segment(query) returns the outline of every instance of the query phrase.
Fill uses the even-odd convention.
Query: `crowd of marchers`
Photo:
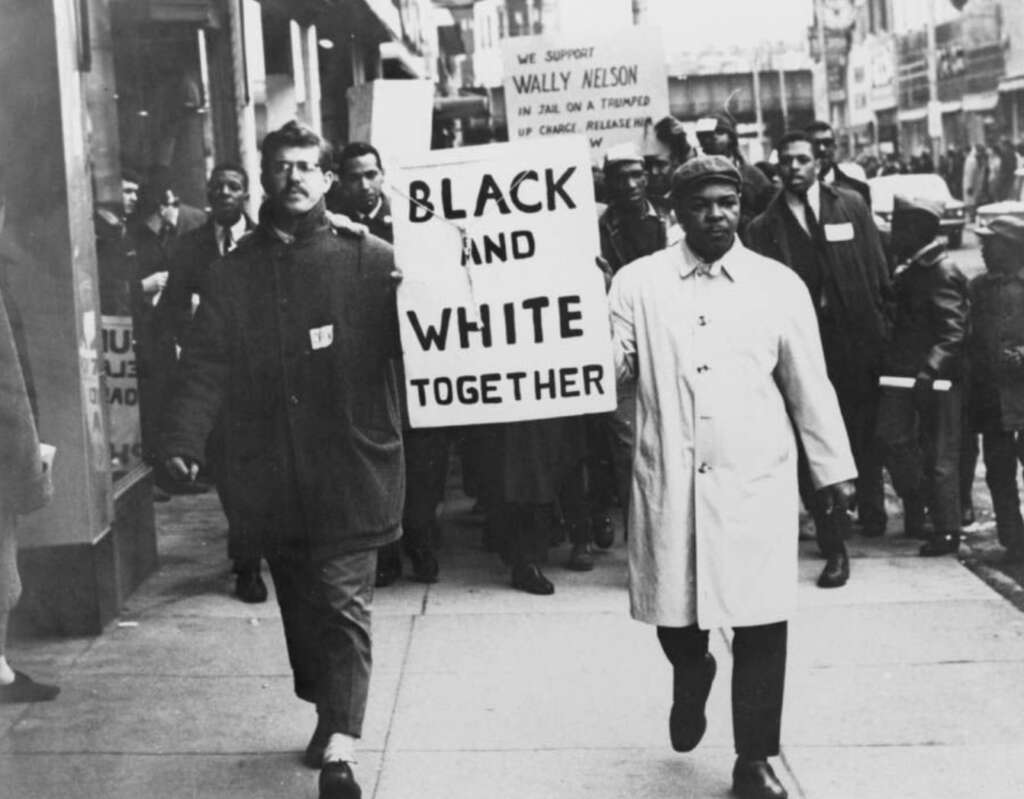
[[[1005,215],[977,228],[987,272],[967,282],[940,235],[943,209],[924,197],[897,196],[886,236],[875,225],[870,188],[837,165],[834,133],[825,122],[781,136],[770,168],[743,159],[733,119],[724,113],[699,125],[696,143],[672,117],[651,128],[658,145],[642,153],[627,144],[609,149],[594,172],[600,247],[595,259],[607,280],[619,406],[611,414],[442,429],[412,429],[406,411],[395,293],[402,276],[395,270],[385,164],[371,144],[353,142],[336,152],[314,131],[290,122],[263,141],[259,182],[265,196],[255,220],[247,214],[254,179],[239,164],[219,163],[209,175],[206,211],[185,205],[171,186],[147,187],[130,171],[122,175],[123,205],[97,211],[103,311],[133,317],[144,453],[156,474],[155,497],[215,489],[223,507],[239,599],[265,601],[264,561],[276,588],[297,695],[316,707],[317,721],[304,760],[319,771],[322,799],[360,797],[352,766],[362,727],[371,668],[370,610],[374,591],[408,575],[427,584],[444,576],[439,516],[456,454],[464,493],[475,499],[481,545],[506,563],[512,588],[542,596],[556,592],[547,564],[567,539],[560,565],[575,571],[592,571],[615,539],[614,515],[623,512],[633,617],[653,625],[674,672],[669,727],[673,748],[689,752],[704,736],[704,707],[716,670],[707,630],[733,628],[734,789],[741,797],[786,797],[767,759],[778,754],[787,633],[795,596],[799,502],[812,516],[824,564],[817,585],[837,589],[851,579],[846,539],[885,535],[884,471],[903,503],[905,535],[922,539],[921,556],[954,555],[972,511],[971,490],[980,436],[1000,539],[1009,560],[1024,560],[1024,529],[1017,492],[1017,465],[1024,453],[1024,220]],[[3,285],[4,467],[0,567],[0,701],[40,701],[57,694],[7,666],[2,647],[8,613],[18,599],[13,521],[47,500],[31,404],[32,388],[13,299]]]

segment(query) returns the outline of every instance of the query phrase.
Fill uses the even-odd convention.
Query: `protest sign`
[[[409,416],[414,428],[504,422],[609,411],[616,407],[607,304],[603,278],[594,261],[599,248],[591,173],[586,142],[578,136],[542,142],[500,144],[435,151],[417,162],[394,170],[392,192],[396,263],[404,276],[397,295]]]
[[[576,134],[585,136],[590,144],[592,158],[597,162],[608,147],[631,142],[642,152],[648,150],[653,137],[652,125],[669,113],[667,69],[660,34],[652,28],[634,27],[601,35],[577,36],[570,39],[549,35],[507,38],[502,42],[504,84],[509,136],[511,140]]]
[[[142,452],[137,372],[133,340],[132,317],[103,315],[102,322],[103,360],[105,395],[108,412],[108,436],[112,471],[117,474],[126,472],[142,461]]]

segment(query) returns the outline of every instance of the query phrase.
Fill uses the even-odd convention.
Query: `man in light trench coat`
[[[658,627],[659,640],[674,669],[674,696],[669,725],[672,746],[686,752],[697,746],[706,728],[705,705],[717,665],[708,650],[708,629],[733,627],[732,709],[736,753],[732,784],[738,796],[777,799],[788,795],[766,759],[778,755],[786,654],[787,620],[795,604],[798,544],[798,501],[795,430],[806,450],[814,482],[831,513],[846,513],[854,493],[855,469],[837,400],[827,375],[814,312],[804,283],[786,266],[747,250],[735,236],[740,214],[741,175],[728,159],[713,155],[685,163],[673,176],[672,196],[686,241],[625,266],[614,278],[609,296],[618,380],[636,382],[638,400],[629,521],[629,566],[632,616]]]

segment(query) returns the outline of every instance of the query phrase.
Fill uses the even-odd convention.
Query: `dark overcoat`
[[[877,229],[862,198],[854,192],[833,186],[820,185],[820,223],[823,229],[833,225],[853,227],[850,239],[822,242],[827,262],[822,265],[825,309],[817,307],[823,346],[830,379],[839,394],[850,398],[875,392],[889,333],[888,309],[891,293],[887,262]],[[779,192],[766,210],[752,221],[747,231],[748,246],[755,251],[788,265],[793,264],[790,236],[793,229],[784,215],[792,215],[785,201],[785,192]]]
[[[284,240],[265,219],[236,249],[211,267],[204,296],[188,335],[164,421],[163,444],[165,456],[184,456],[202,463],[206,438],[223,409],[227,489],[244,528],[261,536],[267,553],[282,549],[327,555],[378,547],[399,538],[404,478],[400,404],[394,360],[399,354],[391,246],[376,238],[338,235],[327,225],[321,205],[303,221],[291,242]]]

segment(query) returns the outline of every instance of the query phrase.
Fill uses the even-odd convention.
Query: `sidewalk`
[[[375,604],[375,668],[358,776],[368,799],[585,799],[727,797],[733,758],[729,708],[729,657],[724,635],[712,638],[720,666],[709,704],[709,729],[702,745],[688,756],[671,752],[666,734],[671,675],[651,629],[628,619],[623,544],[600,556],[597,570],[580,576],[560,568],[567,549],[556,550],[546,572],[556,585],[555,597],[534,597],[508,589],[506,571],[478,548],[479,530],[462,495],[445,505],[441,583],[427,587],[404,581],[378,592]],[[52,704],[0,707],[0,798],[181,799],[185,797],[315,798],[316,775],[298,762],[314,723],[313,709],[293,698],[277,604],[245,605],[232,598],[221,518],[212,495],[179,498],[158,508],[162,568],[137,592],[119,624],[97,639],[15,643],[11,660],[35,676],[60,682],[64,691]],[[1011,799],[1024,795],[1024,616],[955,559],[921,560],[915,543],[892,534],[881,542],[853,539],[853,580],[842,590],[822,591],[812,584],[820,568],[813,543],[803,542],[799,611],[791,626],[783,755],[775,767],[795,799]]]

